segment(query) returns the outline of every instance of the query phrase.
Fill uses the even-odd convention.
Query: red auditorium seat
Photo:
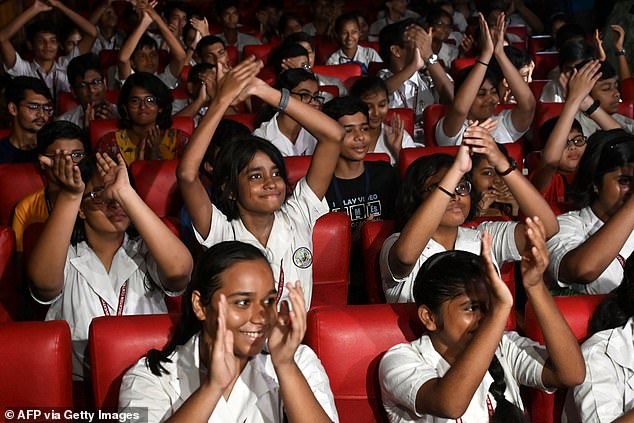
[[[232,120],[242,124],[246,126],[252,133],[256,128],[257,121],[258,117],[255,113],[239,113],[241,114],[224,115],[223,118]]]
[[[429,104],[423,111],[423,122],[425,145],[428,147],[437,145],[435,138],[435,130],[437,122],[444,116],[445,116],[448,110],[448,106],[439,104]]]
[[[178,318],[176,315],[166,315],[144,315],[99,317],[92,320],[90,327],[88,346],[90,357],[94,402],[96,409],[117,409],[121,380],[126,371],[151,349],[162,349],[168,340],[170,333]]]
[[[309,311],[305,341],[318,355],[328,375],[341,423],[355,423],[388,422],[381,403],[378,376],[378,365],[385,351],[397,344],[414,340],[422,334],[422,324],[418,321],[416,304],[374,304],[376,305],[322,307]]]
[[[10,136],[11,132],[11,129],[7,128],[0,128],[0,139],[6,138],[6,137]]]
[[[317,35],[313,37],[313,42],[315,46],[315,64],[320,65],[325,64],[330,55],[336,51],[339,47],[337,43],[331,39],[327,36]]]
[[[315,65],[312,69],[314,73],[340,78],[345,86],[349,88],[349,85],[355,77],[362,77],[362,71],[360,65],[356,63],[345,63],[347,64],[333,65]]]
[[[328,213],[317,220],[313,232],[313,288],[311,304],[311,308],[326,305],[345,305],[347,301],[349,277],[351,234],[351,221],[346,213]]]
[[[66,321],[50,321],[46,322],[19,322],[0,324],[0,375],[0,396],[3,408],[15,407],[44,409],[49,408],[59,408],[68,409],[73,408],[71,351],[72,347],[69,327]]]
[[[529,86],[536,100],[539,100],[540,97],[544,87],[549,81],[547,80],[534,80],[529,83]]]
[[[404,123],[404,128],[412,137],[414,134],[414,130],[415,118],[413,109],[407,108],[390,108],[387,113],[386,118],[386,122],[390,123],[394,115],[398,114]]]
[[[452,63],[451,70],[450,74],[454,77],[462,70],[466,68],[475,64],[477,60],[476,58],[456,58]]]
[[[620,86],[621,98],[625,101],[634,101],[634,78],[629,78],[624,80],[620,81]]]
[[[597,306],[605,299],[607,295],[578,295],[580,296],[553,297],[557,306],[577,339],[581,344],[588,336],[588,324]],[[549,395],[537,390],[531,389],[530,414],[533,422],[548,423],[559,423],[561,417],[567,389],[560,389],[553,395]],[[529,302],[525,312],[526,336],[543,344],[544,340],[532,306]]]
[[[182,206],[182,201],[178,187],[176,177],[176,170],[179,160],[137,160],[130,166],[130,170],[133,176],[137,191],[139,195],[145,202],[159,217],[174,216],[178,216],[180,210]]]
[[[276,46],[269,44],[264,44],[260,45],[245,45],[243,51],[243,57],[250,57],[248,56],[253,55],[258,59],[263,61],[264,65],[268,64],[271,53]]]
[[[38,165],[33,163],[23,163],[21,164],[0,164],[0,179],[3,185],[2,194],[0,197],[0,225],[11,225],[11,221],[13,209],[18,202],[29,194],[44,188],[44,178],[39,169]]]
[[[516,35],[523,40],[527,40],[528,36],[528,34],[527,27],[523,25],[508,25],[506,29],[506,33],[511,33]]]
[[[383,62],[371,62],[368,66],[368,76],[376,76],[379,71],[385,68],[386,68],[386,64]]]
[[[15,236],[11,227],[0,225],[0,306],[4,305],[0,311],[0,323],[6,321],[7,308],[11,309],[11,313],[15,316],[19,302],[15,288],[16,287],[15,256]]]
[[[59,94],[57,107],[56,114],[59,115],[65,113],[70,110],[74,108],[79,104],[70,92],[63,92]],[[118,104],[119,90],[105,90],[105,97],[106,101],[115,105]]]
[[[393,220],[380,220],[378,221],[370,221],[361,226],[361,245],[363,262],[364,276],[367,296],[370,304],[380,304],[386,302],[382,287],[379,263],[381,249],[385,239],[395,231],[395,225]]]
[[[553,46],[554,40],[550,35],[535,35],[537,36],[532,36],[528,38],[528,51],[531,53],[535,53],[540,52],[549,48]]]
[[[238,50],[236,46],[225,46],[225,49],[227,54],[227,58],[229,63],[232,67],[236,66],[239,62],[239,54]]]
[[[323,85],[319,86],[319,92],[322,93],[328,93],[334,97],[338,97],[339,95],[339,88],[335,85]]]
[[[538,53],[532,53],[531,55],[535,64],[535,68],[533,72],[533,78],[540,80],[548,79],[548,74],[551,70],[559,65],[559,52],[540,52]]]
[[[118,64],[119,50],[105,49],[100,51],[99,55],[99,59],[100,67],[102,71],[106,72],[109,67],[114,66]]]

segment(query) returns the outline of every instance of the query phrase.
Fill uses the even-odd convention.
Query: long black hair
[[[162,350],[152,349],[147,353],[146,362],[152,373],[160,377],[162,373],[170,373],[163,367],[162,363],[171,362],[170,356],[175,350],[177,346],[183,345],[194,335],[202,330],[202,323],[195,315],[192,303],[192,295],[194,291],[198,291],[201,303],[205,306],[209,305],[213,296],[222,286],[222,274],[236,263],[247,261],[262,260],[266,262],[266,258],[258,248],[250,244],[238,241],[226,241],[213,245],[199,257],[190,282],[183,295],[182,304],[182,315],[169,342]]]
[[[144,72],[138,72],[129,76],[123,85],[120,92],[117,107],[120,116],[119,123],[119,127],[126,129],[131,128],[133,124],[131,120],[127,109],[132,89],[135,87],[141,88],[149,92],[152,96],[156,97],[159,110],[156,120],[156,124],[163,130],[169,129],[172,125],[172,107],[173,97],[168,87],[156,76],[152,74]]]

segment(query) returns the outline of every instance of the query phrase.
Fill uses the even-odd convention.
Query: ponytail
[[[497,404],[491,421],[494,423],[528,423],[529,421],[520,408],[506,399],[504,395],[506,388],[506,384],[503,369],[496,355],[494,354],[488,370],[489,374],[493,377],[493,382],[490,386],[489,391],[495,400]]]

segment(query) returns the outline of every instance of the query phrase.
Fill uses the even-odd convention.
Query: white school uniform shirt
[[[222,241],[235,240],[250,243],[262,251],[271,266],[277,286],[280,301],[288,299],[288,290],[281,284],[280,275],[283,267],[284,283],[300,281],[303,290],[307,310],[310,308],[313,284],[313,277],[312,270],[313,258],[312,237],[314,225],[318,218],[329,212],[329,208],[326,200],[318,198],[307,183],[306,178],[302,178],[297,184],[292,195],[288,197],[280,209],[275,212],[273,224],[266,247],[261,245],[254,235],[250,233],[239,218],[229,221],[222,212],[213,206],[211,227],[206,239],[201,236],[194,226],[194,233],[198,242],[208,248]]]
[[[294,143],[282,133],[279,128],[277,120],[279,111],[268,121],[261,124],[252,134],[266,139],[278,148],[284,157],[289,156],[297,156],[312,155],[317,144],[317,139],[302,127],[299,132],[297,139]]]
[[[16,61],[13,67],[9,68],[5,65],[3,65],[5,72],[13,77],[22,76],[34,77],[43,81],[49,89],[53,96],[57,98],[58,94],[62,92],[70,92],[70,86],[66,71],[68,64],[73,58],[79,56],[79,49],[75,46],[69,55],[62,56],[57,59],[48,74],[36,61],[25,61],[16,51]]]
[[[566,254],[583,243],[600,229],[605,224],[593,212],[589,206],[579,210],[573,211],[557,216],[560,231],[547,241],[547,245],[550,255],[549,272],[561,287],[569,287],[578,292],[586,294],[607,294],[619,285],[623,278],[623,267],[616,257],[596,280],[588,284],[567,284],[558,280],[559,271],[561,262]],[[634,250],[634,232],[632,232],[620,250],[620,254],[623,259],[627,259]]]
[[[512,110],[506,109],[499,113],[491,116],[491,119],[497,122],[497,125],[491,134],[497,143],[511,143],[516,141],[524,135],[527,131],[520,131],[515,128],[512,121]],[[445,134],[443,127],[445,116],[443,116],[438,122],[435,129],[435,135],[436,141],[439,146],[446,146],[461,145],[464,132],[468,126],[467,120],[464,121],[462,126],[456,135],[450,137]]]
[[[132,412],[145,408],[148,412],[147,418],[143,417],[137,421],[161,422],[169,419],[201,385],[201,380],[207,377],[207,369],[200,363],[199,342],[200,335],[196,334],[185,344],[177,347],[170,357],[171,362],[161,362],[162,366],[170,373],[159,377],[152,373],[146,364],[145,357],[140,359],[123,377],[119,397],[119,410]],[[221,395],[208,423],[244,422],[255,423],[283,422],[284,417],[282,400],[278,378],[273,366],[270,354],[260,353],[249,360],[235,383],[228,399]],[[300,345],[293,357],[316,398],[332,422],[338,422],[338,417],[326,372],[316,355],[308,346]]]
[[[92,52],[98,55],[103,50],[120,50],[125,40],[125,36],[120,30],[116,30],[112,37],[108,39],[104,36],[99,26],[96,26],[97,32],[97,36],[95,40],[91,49]]]
[[[475,229],[459,227],[454,250],[468,251],[479,255],[481,250],[481,233],[486,230],[492,235],[491,251],[494,264],[497,265],[509,261],[516,261],[522,259],[515,243],[514,233],[517,222],[497,222],[483,222]],[[446,251],[444,247],[433,239],[429,240],[409,275],[402,278],[395,277],[389,267],[389,252],[394,243],[398,240],[400,233],[395,233],[388,237],[383,244],[380,254],[380,268],[383,290],[388,303],[415,303],[413,292],[415,278],[420,269],[428,258],[437,253]]]
[[[595,133],[596,131],[601,130],[600,126],[593,120],[582,112],[577,112],[575,118],[580,124],[582,128],[583,135],[588,137]],[[610,114],[621,126],[624,130],[631,134],[634,134],[634,120],[628,117],[618,113]]]
[[[387,146],[387,141],[385,135],[385,130],[390,131],[392,130],[390,126],[383,123],[381,123],[381,127],[380,134],[377,140],[373,153],[385,153],[389,155],[390,159],[390,164],[394,167],[396,164],[396,159],[391,152]],[[410,134],[405,130],[403,131],[402,148],[411,148],[422,147],[423,145],[414,142]]]
[[[443,42],[437,56],[440,61],[441,59],[444,64],[445,69],[450,69],[453,61],[458,57],[459,53],[459,49],[458,47],[445,42]]]
[[[362,63],[367,66],[372,62],[383,62],[383,61],[379,54],[374,49],[370,47],[366,47],[358,45],[355,53],[352,58],[347,57],[340,48],[331,55],[326,61],[326,65],[335,65],[344,64],[350,62],[357,62]]]
[[[178,87],[179,81],[179,77],[177,77],[172,74],[170,65],[168,64],[161,73],[155,73],[154,75],[158,77],[169,89],[174,89]],[[125,79],[120,79],[117,67],[114,73],[113,77],[119,87],[122,87],[125,82]],[[135,73],[134,69],[130,69],[130,75]]]
[[[237,47],[239,55],[241,57],[245,45],[260,45],[263,43],[259,39],[251,35],[241,32],[237,32],[237,39],[236,44],[233,44]],[[229,44],[223,32],[214,35],[222,39],[226,46],[231,46],[232,44]]]
[[[457,420],[421,414],[416,411],[416,395],[421,386],[430,380],[443,377],[450,370],[450,364],[435,350],[429,337],[425,335],[415,341],[394,346],[383,357],[379,366],[379,378],[382,402],[391,423],[449,423]],[[542,371],[548,355],[545,348],[534,341],[520,336],[515,332],[505,332],[495,353],[503,369],[506,385],[505,398],[523,410],[524,408],[520,393],[519,384],[547,391],[542,381]],[[494,409],[497,403],[488,390],[494,379],[488,372],[476,390],[466,411],[459,420],[464,423],[480,423],[490,421],[486,401],[488,397]]]
[[[634,408],[634,318],[630,318],[624,326],[599,332],[590,337],[582,346],[581,350],[586,366],[586,376],[583,383],[574,387],[573,392],[575,411],[570,412],[569,404],[571,402],[569,396],[566,409],[570,413],[562,415],[562,422],[596,422],[603,423],[612,422]]]
[[[564,90],[558,80],[551,79],[544,86],[541,93],[539,100],[540,102],[551,103],[561,103],[565,102]]]
[[[420,72],[414,72],[408,80],[404,81],[400,87],[390,95],[388,100],[390,108],[409,108],[414,110],[418,120],[424,108],[430,104],[438,103],[439,99],[439,95],[433,85],[433,81],[429,77],[420,75]],[[394,75],[389,69],[383,69],[378,72],[377,76],[385,80]]]
[[[78,106],[57,117],[55,120],[62,120],[70,122],[75,124],[81,128],[85,130],[84,120],[85,116],[85,112],[81,105]],[[118,111],[117,106],[113,104],[109,104],[110,107],[113,113],[113,119],[119,119],[119,115]]]
[[[167,310],[164,299],[164,294],[179,296],[180,292],[170,292],[164,290],[157,264],[149,252],[147,246],[140,238],[136,239],[129,238],[126,233],[121,246],[114,255],[109,272],[94,252],[85,241],[69,248],[64,269],[64,285],[62,291],[55,299],[48,301],[41,301],[33,295],[34,299],[42,304],[50,304],[45,320],[66,320],[70,327],[73,349],[73,379],[80,381],[88,370],[85,356],[90,324],[93,318],[106,315],[102,301],[104,301],[110,315],[117,315],[120,300],[124,298],[123,315],[155,314],[165,314]],[[121,287],[128,281],[126,296],[121,295]]]
[[[377,20],[369,26],[368,37],[369,41],[379,41],[379,35],[381,30],[385,27],[389,25],[409,18],[414,19],[420,18],[419,14],[411,10],[407,9],[401,19],[397,21],[391,21],[383,9],[377,13]]]

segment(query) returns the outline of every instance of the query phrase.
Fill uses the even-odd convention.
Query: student
[[[21,253],[23,249],[23,233],[31,224],[43,222],[47,220],[52,209],[62,188],[59,184],[51,167],[46,164],[55,157],[57,151],[67,151],[73,164],[77,165],[86,157],[88,149],[88,143],[85,132],[75,124],[65,121],[56,121],[45,125],[37,134],[37,150],[40,166],[46,179],[46,184],[45,188],[32,193],[24,198],[15,206],[12,223],[12,227],[16,237],[16,251]]]
[[[407,8],[408,2],[405,0],[386,0],[384,3],[384,9],[377,14],[377,20],[370,25],[368,37],[369,41],[379,41],[379,35],[383,28],[392,24],[400,22],[407,19],[412,19],[412,20],[420,18],[419,14],[410,10]],[[385,56],[381,56],[385,59]]]
[[[186,85],[186,90],[189,96],[187,99],[177,99],[172,103],[173,107],[173,112],[175,116],[181,116],[192,117],[196,126],[207,111],[210,102],[215,93],[216,66],[204,62],[195,65],[189,70]]]
[[[224,41],[225,45],[230,46],[236,46],[238,50],[239,55],[242,56],[242,52],[245,45],[259,45],[263,43],[257,38],[238,30],[239,26],[239,2],[236,0],[219,0],[216,4],[216,9],[217,15],[223,28],[223,32],[215,35]]]
[[[522,279],[528,300],[533,305],[545,342],[545,347],[514,332],[504,332],[509,313],[513,312],[513,296],[498,274],[491,256],[491,235],[485,233],[482,238],[482,256],[464,251],[446,251],[431,256],[415,278],[414,292],[419,318],[426,333],[415,341],[394,346],[383,356],[379,368],[382,402],[391,422],[528,422],[520,394],[520,384],[552,393],[554,388],[574,386],[582,381],[585,374],[584,363],[576,339],[552,298],[543,281],[543,273],[548,263],[548,252],[545,245],[546,231],[539,218],[527,218],[524,230],[528,245],[521,262]]]
[[[595,52],[593,47],[583,39],[572,39],[563,44],[559,50],[559,67],[553,70],[553,74],[549,76],[549,80],[543,88],[539,100],[541,102],[556,102],[560,103],[565,102],[567,81],[577,64],[590,60],[595,59]]]
[[[325,104],[323,112],[336,121],[344,128],[345,134],[332,181],[326,194],[326,198],[331,212],[340,211],[344,212],[350,216],[353,230],[361,226],[366,220],[393,219],[394,208],[399,180],[398,175],[394,169],[385,162],[364,162],[370,143],[367,105],[355,97],[338,97]]]
[[[569,413],[561,419],[570,423],[574,421],[623,422],[631,420],[634,416],[633,405],[631,401],[633,388],[629,382],[632,374],[634,351],[633,335],[634,331],[634,257],[630,256],[625,263],[623,280],[596,309],[589,324],[589,337],[580,348],[586,364],[586,377],[583,383],[574,388],[573,393],[574,403],[579,419],[575,419],[570,412],[570,406],[564,409]]]
[[[416,274],[430,256],[437,252],[453,250],[462,250],[480,254],[480,237],[484,230],[492,234],[493,242],[492,249],[494,262],[501,266],[503,262],[520,260],[520,254],[529,243],[526,238],[524,224],[516,222],[484,222],[475,229],[465,228],[460,226],[475,214],[475,198],[471,197],[471,184],[466,175],[472,167],[470,152],[483,154],[508,186],[519,205],[520,211],[526,216],[538,216],[546,229],[546,237],[549,238],[559,231],[556,218],[537,190],[524,178],[514,162],[510,162],[500,151],[490,133],[490,120],[479,126],[471,125],[465,133],[465,137],[454,161],[451,156],[439,154],[420,158],[410,165],[406,173],[397,202],[397,224],[402,230],[387,238],[381,250],[380,265],[384,291],[388,302],[413,302],[413,282]]]
[[[256,18],[258,22],[258,31],[263,37],[265,42],[269,43],[273,41],[279,40],[278,28],[280,19],[283,12],[283,5],[281,0],[264,0],[260,2],[255,13]]]
[[[78,45],[82,38],[82,36],[78,28],[74,26],[70,26],[70,27],[65,29],[65,30],[62,34],[62,44],[61,46],[62,54],[66,56],[71,55],[74,50]]]
[[[284,302],[278,313],[276,306],[276,282],[266,258],[255,246],[237,241],[225,241],[212,246],[199,260],[193,278],[184,295],[182,317],[173,336],[162,351],[152,350],[124,374],[119,395],[119,408],[124,412],[142,408],[148,411],[148,421],[197,421],[226,422],[261,421],[298,423],[306,421],[317,422],[339,422],[327,375],[315,353],[301,342],[306,330],[306,311],[301,286],[288,282],[289,300]]]
[[[630,195],[634,176],[634,137],[620,129],[614,129],[609,131],[598,131],[588,139],[588,145],[578,167],[585,171],[577,173],[573,187],[580,209],[558,216],[560,231],[548,243],[552,259],[549,269],[552,276],[562,288],[587,294],[595,294],[608,293],[620,283],[623,277],[623,262],[634,250],[634,237],[632,233],[634,229],[634,196]]]
[[[459,48],[446,42],[449,38],[453,25],[452,15],[447,12],[438,6],[430,11],[426,18],[426,23],[428,27],[432,29],[432,52],[437,55],[438,59],[443,65],[445,69],[450,70],[453,62],[459,55]]]
[[[75,57],[70,61],[67,71],[73,97],[79,102],[78,106],[57,117],[58,120],[63,120],[71,122],[83,128],[88,129],[92,121],[96,119],[118,119],[119,115],[117,111],[116,105],[109,103],[105,97],[105,80],[100,67],[98,57],[93,53],[87,53],[87,54]]]
[[[248,58],[225,75],[218,83],[218,93],[194,134],[177,169],[177,177],[183,198],[192,218],[197,240],[206,248],[225,240],[242,240],[255,245],[266,253],[278,285],[278,296],[284,300],[289,294],[284,288],[284,281],[300,280],[304,293],[306,307],[309,307],[312,294],[312,232],[316,220],[328,211],[324,196],[331,181],[339,154],[344,131],[337,123],[314,108],[302,102],[299,95],[291,95],[287,89],[277,90],[255,77],[263,65],[252,58]],[[199,169],[213,133],[226,108],[241,94],[254,95],[288,115],[313,134],[318,140],[307,175],[298,182],[291,196],[287,198],[286,171],[281,153],[269,142],[255,136],[232,142],[220,151],[213,183],[219,195],[212,204],[200,179]]]
[[[231,67],[230,65],[225,43],[222,38],[212,35],[207,35],[202,37],[200,41],[197,44],[195,50],[199,62],[204,63],[208,63],[212,65],[217,65],[220,63],[227,68]]]
[[[302,27],[302,31],[307,33],[311,36],[332,36],[335,21],[342,11],[343,1],[339,0],[312,0],[310,1],[313,20]]]
[[[412,148],[420,146],[414,142],[410,134],[404,129],[402,120],[396,115],[389,124],[385,123],[388,110],[388,89],[383,79],[375,76],[369,76],[357,80],[351,89],[351,95],[360,99],[367,105],[369,112],[369,129],[368,133],[370,140],[368,148],[368,152],[380,152],[387,153],[390,157],[390,163],[395,166],[400,156],[400,153],[403,148]]]
[[[532,74],[535,67],[535,64],[530,55],[530,54],[515,47],[506,45],[504,48],[504,52],[513,65],[518,71],[525,83],[530,84],[532,81]],[[490,66],[494,73],[498,74],[498,93],[501,104],[516,103],[516,101],[512,93],[509,85],[496,59],[492,59]]]
[[[37,161],[37,143],[36,136],[38,132],[50,119],[54,113],[54,107],[50,91],[40,79],[26,76],[21,76],[11,80],[6,89],[5,94],[7,105],[7,110],[13,121],[10,136],[0,140],[0,163],[20,163]]]
[[[312,155],[318,142],[317,138],[312,134],[301,124],[291,116],[278,108],[276,113],[269,120],[265,121],[254,131],[253,135],[269,140],[280,152],[284,156],[295,156]],[[287,90],[292,98],[297,99],[317,111],[321,109],[324,99],[319,92],[319,88],[315,75],[304,69],[288,69],[279,76],[276,86],[279,90]]]
[[[498,143],[508,143],[516,141],[530,128],[533,120],[536,104],[535,99],[529,87],[524,81],[518,71],[505,54],[504,47],[505,17],[502,13],[498,19],[496,26],[490,31],[484,19],[480,14],[481,46],[482,50],[475,65],[462,71],[456,79],[456,88],[454,100],[446,115],[437,123],[435,133],[436,142],[442,146],[459,144],[469,121],[482,121],[491,118],[498,123],[491,134]],[[499,102],[496,77],[489,69],[489,62],[495,57],[517,103],[514,108],[495,114],[496,108]]]
[[[300,16],[292,12],[285,12],[280,18],[278,25],[278,32],[282,40],[284,40],[289,36],[295,33],[302,32],[302,22]]]
[[[0,31],[0,55],[6,72],[12,76],[28,76],[41,79],[47,86],[51,92],[52,97],[56,99],[60,92],[69,92],[70,88],[66,73],[66,66],[71,59],[77,55],[88,53],[97,34],[95,27],[84,18],[66,6],[59,0],[50,0],[46,3],[41,0],[35,0],[32,5],[19,15]],[[78,43],[78,48],[69,55],[58,57],[60,46],[58,41],[57,26],[49,19],[36,21],[29,26],[27,32],[28,46],[33,52],[33,61],[26,61],[16,51],[10,39],[31,20],[41,13],[53,10],[54,8],[59,10],[82,30],[83,39]]]
[[[182,1],[168,1],[163,10],[163,14],[165,18],[165,22],[172,33],[181,42],[182,48],[186,47],[184,40],[185,33],[184,29],[192,14],[190,8]]]
[[[186,248],[141,199],[131,186],[124,159],[119,155],[116,163],[105,154],[74,164],[68,151],[58,150],[53,159],[46,157],[43,163],[50,167],[57,183],[61,189],[49,218],[31,253],[27,269],[32,282],[31,289],[33,298],[43,304],[50,304],[46,320],[66,320],[70,325],[73,344],[73,379],[82,380],[86,369],[86,349],[90,322],[95,317],[106,315],[120,315],[166,313],[164,295],[178,295],[186,287],[192,268],[192,259]],[[126,232],[132,223],[141,237],[131,237]]]
[[[179,78],[186,59],[186,54],[180,42],[170,30],[159,14],[155,11],[151,4],[144,4],[140,1],[137,7],[141,17],[138,25],[126,40],[119,53],[118,72],[116,78],[122,86],[134,72],[145,72],[157,75],[168,88],[173,89],[178,85]],[[157,25],[164,40],[169,47],[170,62],[162,73],[158,74],[159,64],[159,46],[155,40],[145,32],[153,22]]]
[[[140,72],[132,75],[127,79],[121,90],[117,107],[120,116],[119,127],[115,132],[110,132],[97,141],[97,151],[106,152],[111,155],[122,154],[128,166],[137,160],[166,160],[179,158],[182,154],[189,137],[185,132],[172,127],[172,96],[170,91],[160,79],[152,74]]]
[[[373,48],[360,46],[359,41],[360,34],[358,18],[355,14],[350,13],[341,15],[336,19],[335,26],[335,35],[340,48],[331,55],[326,61],[326,65],[335,65],[349,63],[358,63],[361,67],[364,75],[367,74],[370,63],[375,62],[383,62],[380,56]]]
[[[96,26],[97,34],[91,50],[94,54],[98,55],[103,50],[120,50],[125,40],[125,32],[118,28],[119,18],[112,4],[112,0],[103,0],[96,8],[90,17],[90,22]]]

